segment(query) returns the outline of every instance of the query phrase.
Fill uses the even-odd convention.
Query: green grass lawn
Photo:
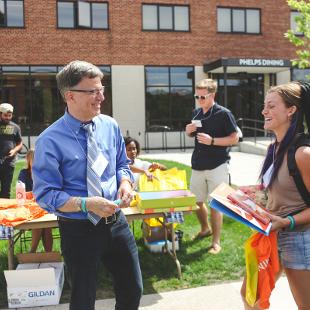
[[[182,272],[182,280],[177,279],[176,267],[170,256],[159,253],[150,253],[144,245],[141,228],[141,221],[134,221],[134,234],[138,246],[141,266],[144,284],[144,294],[194,287],[235,280],[239,280],[244,274],[244,254],[243,245],[246,239],[250,236],[251,232],[248,227],[224,216],[224,223],[222,233],[222,251],[217,255],[210,255],[207,251],[210,244],[210,237],[199,241],[191,241],[192,237],[199,229],[199,225],[195,214],[185,215],[185,223],[177,227],[184,232],[182,243],[180,249],[177,253],[178,258],[181,264]],[[0,308],[7,307],[6,294],[6,283],[4,277],[3,270],[7,269],[7,241],[0,241]],[[113,291],[110,277],[103,268],[99,274],[99,281],[97,295],[98,299],[113,297]],[[174,167],[186,170],[189,183],[191,170],[188,166],[170,161],[156,160],[169,168]],[[62,304],[69,301],[69,285],[65,283],[61,300]],[[24,166],[23,162],[18,162],[15,171],[12,192],[12,197],[14,197],[16,178],[20,169]],[[59,250],[59,239],[54,240],[54,250]],[[18,241],[15,252],[20,252],[20,245]],[[42,251],[41,243],[38,251]],[[57,234],[57,229],[54,229],[54,234]],[[30,236],[29,231],[26,235]],[[151,162],[155,160],[150,159]]]

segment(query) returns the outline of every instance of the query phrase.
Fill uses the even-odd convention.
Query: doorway
[[[261,112],[263,108],[264,96],[264,74],[249,74],[245,72],[241,72],[239,73],[235,73],[227,74],[227,107],[233,114],[236,120],[244,119],[243,124],[246,122],[246,126],[254,127],[254,122],[248,120],[253,120],[262,121],[263,119]],[[213,78],[218,80],[218,92],[216,100],[219,104],[224,105],[224,74],[215,74]],[[243,131],[244,136],[253,135],[253,131]],[[258,128],[263,127],[259,124],[256,124]],[[258,134],[263,136],[263,131]]]

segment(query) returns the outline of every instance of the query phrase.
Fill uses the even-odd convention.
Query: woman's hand
[[[271,232],[272,231],[277,231],[290,226],[290,222],[288,218],[283,218],[279,216],[273,215],[269,213],[266,213],[266,216],[268,216],[272,222]]]
[[[153,181],[154,177],[152,173],[151,173],[147,170],[144,171],[144,172],[146,176],[148,181]]]

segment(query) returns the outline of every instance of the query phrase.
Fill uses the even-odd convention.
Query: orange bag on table
[[[34,200],[26,200],[23,206],[19,207],[15,199],[0,199],[0,225],[9,226],[16,226],[27,221],[39,218],[48,213],[40,207]]]

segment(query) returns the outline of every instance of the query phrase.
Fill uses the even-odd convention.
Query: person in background
[[[119,127],[114,119],[101,113],[101,106],[104,100],[103,74],[98,67],[88,62],[76,60],[66,65],[56,76],[58,88],[67,106],[64,115],[45,130],[38,138],[36,142],[33,169],[32,169],[34,184],[33,192],[39,205],[49,212],[57,215],[61,241],[61,248],[71,288],[70,310],[95,310],[97,279],[100,266],[102,262],[112,275],[116,302],[115,310],[138,310],[143,287],[137,247],[124,214],[120,208],[129,207],[132,197],[132,187],[133,177],[128,165],[124,140]]]
[[[39,243],[41,239],[45,250],[46,252],[50,252],[52,251],[53,243],[52,228],[45,228],[41,229],[33,229],[32,232],[32,242],[30,251],[31,253],[35,253],[37,249]],[[18,177],[18,180],[24,183],[25,185],[26,192],[32,192],[33,188],[32,171],[32,166],[34,154],[34,151],[35,150],[31,149],[27,152],[26,157],[27,168],[21,170]]]
[[[217,88],[217,82],[211,79],[203,79],[197,83],[194,97],[198,103],[199,108],[194,111],[192,122],[186,125],[186,134],[190,137],[195,137],[195,145],[191,160],[192,166],[192,173],[190,183],[190,189],[196,196],[198,208],[196,213],[201,226],[201,230],[194,238],[199,239],[212,235],[213,238],[209,253],[216,254],[221,251],[220,240],[220,236],[222,224],[222,214],[214,209],[211,209],[211,222],[212,232],[209,227],[208,220],[208,212],[205,203],[210,193],[222,182],[229,183],[228,161],[230,160],[229,151],[231,146],[238,143],[237,125],[233,115],[229,110],[221,106],[214,101]]]
[[[22,140],[20,127],[12,121],[13,111],[14,110],[12,105],[8,103],[2,103],[0,106],[0,183],[1,189],[0,194],[0,198],[10,198],[11,185],[13,177],[15,167],[16,157],[17,153],[21,150],[22,146]]]
[[[124,138],[126,149],[126,153],[131,162],[130,162],[129,166],[134,176],[134,189],[138,189],[139,183],[139,179],[141,174],[145,174],[146,175],[148,180],[152,181],[154,177],[152,173],[152,171],[156,170],[157,169],[163,170],[167,170],[167,167],[159,163],[155,162],[151,163],[147,161],[140,160],[138,157],[140,153],[140,146],[139,142],[135,139],[129,136],[128,136]]]
[[[310,213],[310,209],[301,196],[297,188],[293,177],[289,172],[287,162],[287,153],[290,146],[304,130],[303,123],[305,119],[309,131],[310,125],[310,83],[292,82],[270,88],[266,95],[262,113],[264,117],[264,129],[272,131],[277,139],[269,147],[261,172],[262,183],[268,192],[267,211],[272,223],[272,230],[277,232],[279,257],[282,268],[276,278],[277,279],[284,270],[294,299],[299,310],[310,309]],[[306,188],[310,194],[310,146],[304,146],[297,148],[295,155],[297,167]],[[260,309],[258,299],[253,308],[246,303],[246,278],[242,286],[241,292],[244,303],[245,309]]]

